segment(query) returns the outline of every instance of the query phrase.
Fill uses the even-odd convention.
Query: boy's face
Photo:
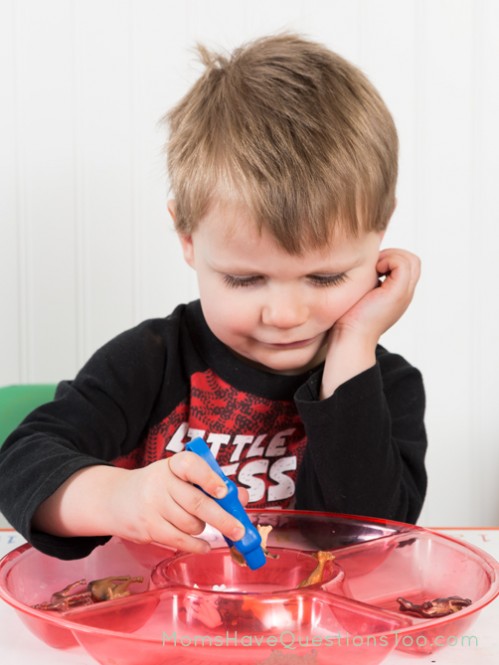
[[[180,237],[185,259],[197,272],[202,309],[208,325],[217,338],[237,354],[255,365],[277,373],[300,373],[316,365],[324,359],[328,332],[346,312],[377,284],[378,277],[376,269],[382,234],[374,232],[362,233],[358,237],[342,236],[325,249],[305,251],[302,255],[291,255],[281,248],[265,229],[260,233],[242,205],[214,206],[200,222],[193,235]]]

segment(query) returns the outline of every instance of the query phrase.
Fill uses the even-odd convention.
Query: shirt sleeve
[[[296,392],[295,400],[307,432],[307,446],[297,479],[296,507],[300,509],[328,511],[415,523],[420,513],[426,492],[427,480],[424,462],[427,444],[424,422],[425,396],[421,373],[400,357],[378,346],[376,365],[339,386],[332,396],[321,401],[319,395],[322,373],[316,373]]]
[[[0,510],[12,526],[37,548],[48,554],[66,559],[79,558],[88,554],[97,545],[107,541],[109,537],[91,537],[63,538],[36,531],[31,526],[33,515],[41,503],[58,489],[60,485],[79,469],[98,464],[111,464],[112,460],[134,448],[138,443],[148,423],[161,386],[166,360],[165,342],[156,323],[147,322],[120,335],[96,352],[72,382],[62,382],[58,387],[54,401],[42,406],[31,413],[6,441],[0,451]]]

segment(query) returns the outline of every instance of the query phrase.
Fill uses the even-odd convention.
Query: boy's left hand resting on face
[[[385,249],[380,252],[376,268],[380,279],[374,288],[366,294],[335,323],[329,334],[321,391],[321,399],[325,399],[332,395],[338,386],[376,364],[375,352],[380,336],[397,322],[411,302],[420,274],[420,259],[410,252],[400,249]]]

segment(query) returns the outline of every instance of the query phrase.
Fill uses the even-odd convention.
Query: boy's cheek
[[[359,303],[369,293],[374,289],[377,284],[377,276],[375,280],[367,280],[362,284],[358,284],[356,288],[351,290],[347,293],[345,293],[343,298],[337,300],[331,305],[330,314],[331,320],[330,325],[331,327],[349,311]]]
[[[224,298],[222,294],[217,296],[202,299],[202,306],[203,312],[209,327],[218,336],[230,334],[235,334],[244,332],[250,325],[248,310],[234,302],[232,298]]]

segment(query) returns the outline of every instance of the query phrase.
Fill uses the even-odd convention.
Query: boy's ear
[[[177,235],[181,244],[183,255],[185,260],[189,266],[194,267],[194,251],[192,239],[192,235],[183,235],[177,232]],[[175,200],[171,199],[167,201],[167,207],[175,226],[176,226],[176,217]]]
[[[194,254],[193,240],[191,235],[184,235],[177,233],[180,242],[184,258],[186,262],[189,266],[193,268],[195,267]]]

